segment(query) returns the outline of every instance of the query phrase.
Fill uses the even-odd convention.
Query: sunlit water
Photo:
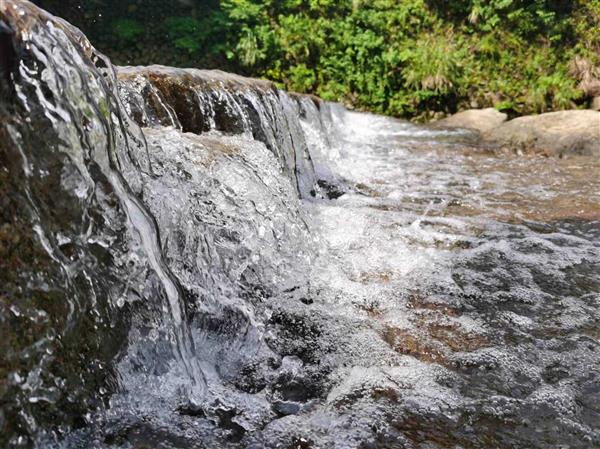
[[[146,130],[151,156],[160,161],[159,180],[148,184],[151,213],[172,232],[164,237],[167,258],[184,285],[195,283],[204,293],[200,306],[206,315],[191,323],[197,356],[212,388],[212,417],[188,402],[189,379],[176,366],[159,368],[169,357],[159,353],[149,337],[140,333],[119,368],[124,391],[113,396],[110,409],[98,418],[102,444],[119,446],[206,447],[456,448],[461,447],[597,447],[600,436],[598,329],[600,291],[600,182],[591,174],[600,168],[595,161],[496,156],[472,143],[467,132],[441,132],[334,107],[334,147],[321,157],[350,189],[336,200],[294,199],[293,186],[280,175],[277,162],[262,143],[212,132],[202,138],[170,129]],[[216,259],[197,261],[197,254],[213,252]],[[197,274],[204,269],[211,275],[205,279]],[[202,207],[189,202],[200,196]],[[240,281],[247,295],[240,297]]]
[[[9,447],[112,448],[438,448],[600,448],[600,162],[591,158],[551,159],[504,153],[480,145],[468,131],[440,131],[391,119],[347,111],[340,106],[288,94],[266,84],[213,72],[120,68],[115,78],[108,62],[94,52],[77,32],[11,0],[5,6],[6,21],[18,30],[23,53],[13,99],[0,101],[1,133],[12,145],[0,147],[6,166],[1,178],[24,206],[14,214],[32,236],[32,260],[2,304],[2,325],[11,343],[4,361],[0,422]]]

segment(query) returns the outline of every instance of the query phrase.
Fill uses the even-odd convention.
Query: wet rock
[[[317,184],[321,189],[321,190],[328,199],[336,199],[344,195],[345,191],[338,185],[333,184],[325,180],[317,180]],[[312,197],[317,195],[317,191],[314,189],[310,192]]]
[[[600,112],[588,110],[572,110],[555,112],[538,115],[522,117],[507,122],[483,134],[487,141],[524,153],[540,153],[544,155],[561,157],[577,155],[600,156]]]
[[[10,83],[10,76],[15,67],[16,59],[13,43],[13,32],[9,26],[4,21],[0,20],[0,78],[3,82]]]
[[[273,409],[279,414],[284,416],[296,414],[300,412],[301,408],[301,404],[296,402],[286,401],[278,401],[273,404]]]
[[[168,429],[153,427],[151,423],[146,422],[141,418],[134,418],[132,417],[116,424],[116,428],[106,435],[103,440],[104,444],[110,447],[118,447],[128,445],[138,448],[147,448],[151,447],[168,448],[177,448],[204,449],[208,447],[204,443],[185,436],[175,434]],[[97,441],[96,446],[101,442]]]
[[[123,67],[118,69],[118,78],[122,87],[133,84],[142,85],[149,96],[142,99],[149,114],[154,115],[161,125],[181,127],[183,131],[198,134],[214,129],[230,133],[239,134],[244,132],[246,124],[243,115],[232,109],[227,97],[243,92],[252,91],[265,95],[275,90],[275,86],[267,81],[248,78],[215,70],[178,69],[160,66],[148,67]],[[210,101],[211,90],[221,94],[220,101]]]
[[[298,195],[304,198],[315,197],[335,199],[345,192],[325,164],[315,159],[314,142],[309,142],[302,126],[302,121],[324,129],[329,127],[330,113],[328,104],[313,96],[290,94],[279,89],[272,82],[245,77],[216,70],[181,69],[161,66],[117,68],[120,93],[132,118],[143,127],[167,126],[198,135],[212,131],[228,134],[249,136],[265,144],[281,163],[284,170],[297,187]]]
[[[161,298],[163,294],[129,222],[126,203],[139,184],[139,175],[129,170],[133,165],[144,166],[143,158],[137,159],[140,141],[136,130],[122,127],[126,119],[115,95],[113,81],[98,68],[108,65],[79,32],[26,2],[0,1],[0,21],[4,24],[0,39],[1,50],[15,49],[10,55],[3,55],[0,85],[11,84],[7,89],[0,88],[0,283],[0,447],[20,442],[19,446],[30,446],[34,431],[45,426],[82,426],[89,410],[102,407],[105,400],[116,388],[118,381],[114,365],[116,355],[123,349],[130,326],[131,310],[150,297]],[[65,63],[77,54],[78,65]],[[50,109],[62,111],[60,118],[50,113]],[[9,70],[13,66],[20,66],[20,72]],[[62,83],[76,77],[80,82]],[[123,173],[112,169],[119,164]],[[5,94],[17,90],[19,95]],[[126,170],[128,181],[122,177]]]
[[[499,126],[507,120],[507,114],[499,112],[499,111],[493,108],[489,108],[485,109],[473,109],[460,112],[442,120],[433,123],[433,127],[450,128],[463,128],[481,132],[487,132]]]

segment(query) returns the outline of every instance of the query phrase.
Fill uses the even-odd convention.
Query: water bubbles
[[[341,106],[283,93],[270,84],[215,72],[161,68],[119,69],[121,110],[110,70],[98,70],[100,55],[85,59],[76,32],[53,25],[27,36],[34,61],[24,68],[19,100],[34,111],[18,122],[28,180],[11,178],[29,207],[13,209],[35,240],[8,239],[16,248],[12,261],[29,260],[7,286],[15,286],[0,323],[27,325],[10,334],[11,383],[19,387],[11,411],[27,429],[60,428],[66,434],[71,423],[89,423],[71,431],[63,446],[145,446],[270,447],[580,447],[598,445],[598,292],[600,288],[598,214],[600,184],[588,175],[598,164],[496,156],[480,149],[469,133],[439,131],[392,119],[345,111]],[[128,118],[129,114],[145,128],[140,131]]]
[[[13,382],[17,384],[21,384],[24,380],[25,379],[18,374],[20,373],[14,372],[12,374],[11,372],[12,380]]]
[[[21,312],[17,306],[15,305],[11,305],[9,308],[10,311],[12,312],[14,316],[19,317],[21,316]]]

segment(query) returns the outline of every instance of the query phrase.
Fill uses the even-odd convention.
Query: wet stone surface
[[[465,136],[442,134],[391,120],[339,111],[335,130],[336,146],[327,155],[330,166],[352,188],[336,200],[294,199],[293,186],[268,166],[277,167],[271,152],[260,142],[213,133],[197,136],[163,128],[145,130],[157,175],[147,185],[150,208],[157,218],[169,262],[178,278],[196,284],[191,325],[196,352],[218,402],[212,412],[181,412],[181,391],[187,380],[173,368],[141,378],[126,365],[138,357],[130,352],[120,366],[127,392],[113,396],[111,407],[90,430],[90,436],[116,432],[122,437],[103,441],[108,446],[136,447],[148,441],[178,447],[440,448],[535,448],[558,447],[587,448],[598,445],[598,338],[600,270],[596,186],[583,167],[595,169],[591,160],[564,161],[542,158],[503,158],[483,152],[465,155]],[[575,197],[573,210],[548,209],[549,198]],[[192,259],[214,251],[210,266]],[[518,192],[519,203],[503,200],[506,192]],[[260,237],[260,225],[273,230],[273,237]],[[136,416],[128,425],[120,421],[124,413]],[[181,226],[193,223],[175,244]],[[244,268],[227,270],[231,263],[243,261]],[[169,195],[174,184],[178,192],[176,201]],[[194,235],[209,241],[198,247]],[[533,167],[538,175],[525,176]]]
[[[575,157],[565,160],[516,154],[479,146],[471,133],[430,129],[387,118],[351,112],[314,98],[287,94],[269,84],[219,73],[162,68],[120,69],[118,78],[76,31],[21,2],[9,0],[1,17],[19,32],[12,38],[21,51],[20,73],[9,80],[21,95],[0,97],[0,190],[2,194],[0,323],[5,349],[0,368],[0,442],[7,447],[78,448],[340,448],[383,449],[600,448],[600,163],[595,158]]]

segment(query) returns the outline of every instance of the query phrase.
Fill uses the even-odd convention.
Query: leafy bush
[[[221,5],[226,14],[230,41],[235,44],[235,50],[230,56],[249,74],[272,78],[292,89],[315,93],[327,99],[341,100],[349,106],[397,115],[425,117],[430,110],[448,112],[472,106],[496,106],[513,114],[526,113],[573,107],[582,98],[574,77],[569,74],[568,66],[578,27],[588,32],[589,25],[580,25],[589,18],[590,3],[573,6],[573,2],[541,0],[461,0],[454,2],[415,0],[336,1],[326,0],[222,0]],[[573,19],[574,11],[589,11],[577,20]]]
[[[141,24],[134,20],[125,18],[119,18],[114,21],[112,27],[114,34],[119,40],[124,41],[128,43],[134,41],[140,37],[144,32],[144,28]]]
[[[176,48],[192,53],[198,51],[201,47],[203,37],[203,33],[200,21],[192,17],[170,17],[164,22],[170,39]]]
[[[351,107],[400,116],[424,118],[437,112],[450,113],[462,108],[494,106],[513,115],[586,105],[586,96],[600,94],[600,0],[375,0],[192,0],[176,3],[159,0],[147,0],[144,8],[131,13],[131,0],[105,0],[104,6],[88,6],[92,15],[101,11],[113,20],[112,30],[119,40],[116,55],[121,56],[124,44],[136,49],[146,45],[165,58],[164,63],[224,69],[251,76],[266,77],[289,89],[316,94],[326,99],[340,101]],[[106,30],[99,21],[92,31],[101,36]],[[144,33],[140,23],[165,33]],[[146,53],[132,49],[132,62]],[[44,0],[64,5],[75,0]],[[63,5],[62,14],[70,10]]]

